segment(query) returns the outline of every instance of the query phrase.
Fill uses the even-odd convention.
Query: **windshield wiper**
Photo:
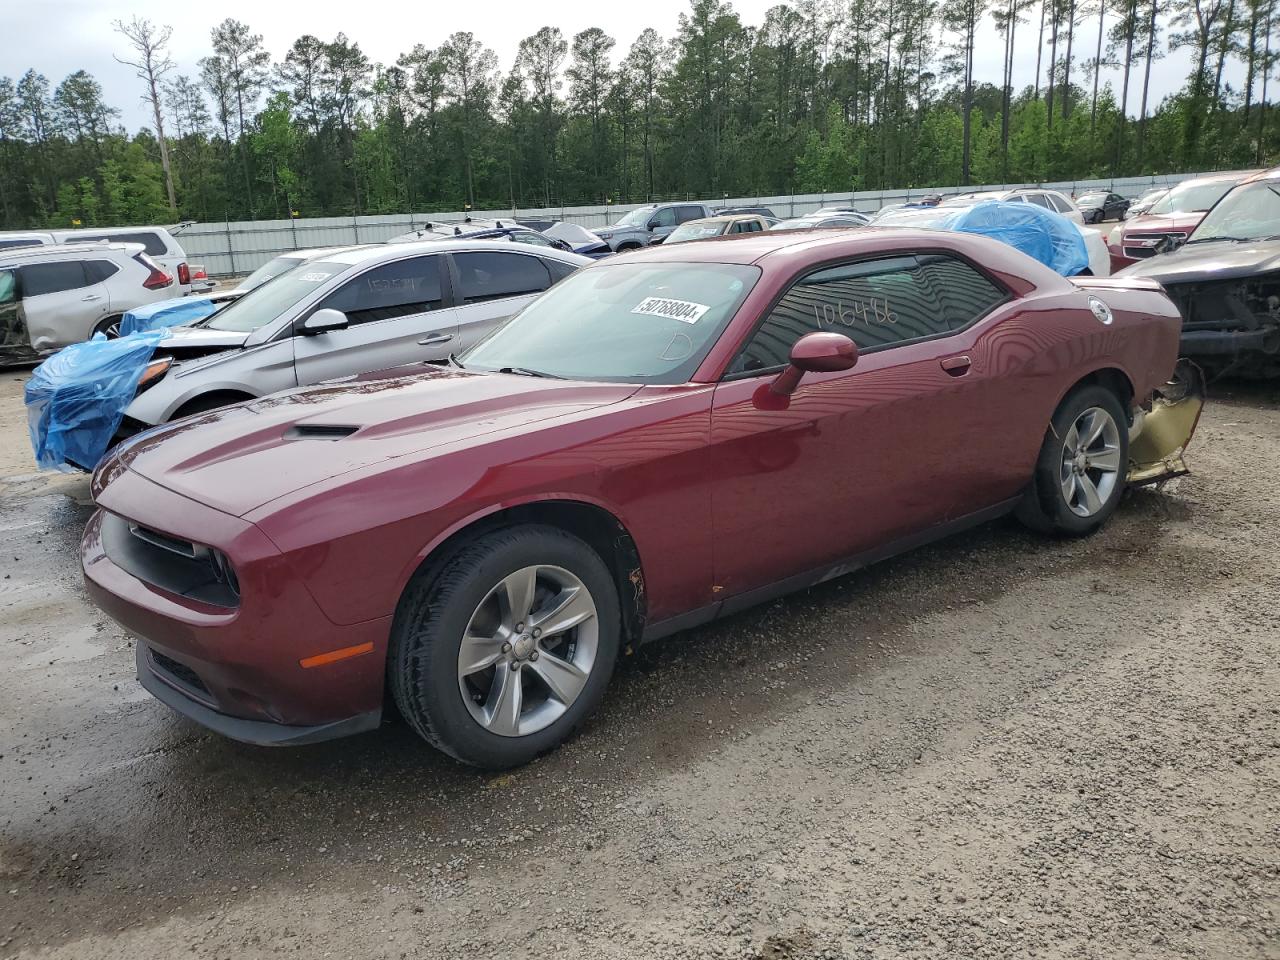
[[[523,367],[517,367],[508,366],[499,368],[498,373],[514,374],[532,377],[556,379],[565,379],[565,378],[554,374]]]
[[[1230,242],[1250,242],[1251,238],[1246,238],[1231,236],[1215,236],[1211,237],[1205,237],[1195,238],[1185,241],[1184,245],[1189,245],[1201,242],[1217,242],[1221,241]]]

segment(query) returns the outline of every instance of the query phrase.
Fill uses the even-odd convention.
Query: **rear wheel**
[[[1128,469],[1128,428],[1124,408],[1115,394],[1103,387],[1091,385],[1075,389],[1060,405],[1045,436],[1030,487],[1018,509],[1018,518],[1034,529],[1071,536],[1082,536],[1095,532],[1116,509],[1125,486]]]
[[[399,712],[425,740],[462,762],[488,769],[501,769],[525,763],[562,742],[601,701],[619,652],[620,618],[617,591],[604,561],[584,542],[555,527],[529,525],[487,534],[456,552],[441,568],[421,574],[406,590],[393,626],[387,678]]]

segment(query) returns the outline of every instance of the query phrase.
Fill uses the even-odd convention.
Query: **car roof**
[[[16,247],[0,250],[0,254],[4,259],[33,258],[47,259],[52,256],[67,259],[78,259],[111,251],[131,253],[146,250],[143,244],[128,242],[112,242],[101,241],[95,242],[38,245],[21,247]]]
[[[378,261],[384,259],[391,260],[414,254],[479,251],[518,252],[561,259],[574,263],[591,261],[585,258],[548,246],[535,247],[517,244],[502,240],[473,240],[462,237],[456,239],[424,240],[344,248],[323,257],[328,262],[342,263],[354,266]]]
[[[1241,184],[1266,181],[1280,179],[1280,167],[1276,167],[1266,170],[1258,171],[1248,176],[1241,180]]]
[[[1197,185],[1225,182],[1250,182],[1256,179],[1266,179],[1270,171],[1259,169],[1239,171],[1206,175],[1183,181],[1175,186]]]
[[[172,235],[166,227],[150,225],[124,226],[93,228],[79,228],[55,229],[51,231],[55,237],[66,237],[73,238],[78,235],[99,236],[106,236],[116,234],[133,234],[154,232],[172,240]]]
[[[672,246],[656,245],[629,252],[624,256],[598,262],[602,267],[612,263],[653,262],[698,262],[744,264],[755,264],[774,254],[812,251],[817,261],[825,255],[835,256],[856,255],[872,252],[886,244],[936,246],[939,231],[895,227],[879,228],[873,225],[853,231],[836,231],[820,229],[781,231],[774,230],[738,235],[725,242],[715,240],[699,243]]]

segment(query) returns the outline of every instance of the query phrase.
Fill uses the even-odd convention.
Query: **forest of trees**
[[[542,206],[680,196],[740,196],[974,183],[1029,182],[1252,166],[1280,153],[1267,87],[1277,55],[1270,40],[1275,0],[797,0],[772,7],[759,25],[745,25],[727,1],[694,0],[670,39],[648,28],[627,48],[596,27],[570,37],[550,25],[525,38],[504,71],[495,54],[470,32],[455,33],[438,46],[414,45],[393,64],[374,63],[349,37],[300,36],[277,62],[249,25],[228,19],[211,31],[209,52],[193,76],[180,74],[168,55],[169,27],[139,19],[115,23],[117,59],[135,68],[153,124],[130,136],[96,80],[82,69],[55,84],[35,70],[0,80],[0,217],[7,228],[250,219]],[[1164,56],[1185,49],[1192,66],[1179,92],[1155,104],[1150,86]],[[1003,84],[974,82],[975,45],[992,35],[1003,42]],[[1035,76],[1015,76],[1013,52],[1039,49]]]

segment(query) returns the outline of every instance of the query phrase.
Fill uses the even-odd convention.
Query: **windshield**
[[[686,241],[716,237],[721,235],[729,224],[725,222],[713,223],[702,223],[690,222],[677,227],[665,240],[666,244],[676,243]]]
[[[642,263],[607,263],[579,272],[560,282],[462,358],[467,367],[493,371],[510,368],[570,379],[651,383],[686,383],[760,277],[759,267],[731,264],[646,262]]]
[[[1077,202],[1082,204],[1085,203],[1104,203],[1108,195],[1100,193],[1082,195]]]
[[[271,260],[251,273],[238,285],[240,289],[247,290],[255,289],[275,277],[292,269],[303,262],[302,258],[290,256],[280,256]]]
[[[273,321],[314,292],[328,279],[349,269],[349,264],[327,262],[313,262],[300,264],[261,287],[252,294],[230,304],[211,316],[205,325],[208,329],[249,333]]]
[[[615,227],[645,226],[656,207],[652,205],[648,205],[631,211],[614,224]]]
[[[1190,239],[1197,242],[1218,239],[1256,240],[1280,235],[1280,185],[1269,182],[1258,182],[1242,186],[1227,194],[1209,213],[1193,232]]]
[[[1172,188],[1164,197],[1157,201],[1149,208],[1148,213],[1152,215],[1165,215],[1190,212],[1203,212],[1208,210],[1232,188],[1233,184],[1227,180],[1209,183],[1200,183],[1188,182]]]

